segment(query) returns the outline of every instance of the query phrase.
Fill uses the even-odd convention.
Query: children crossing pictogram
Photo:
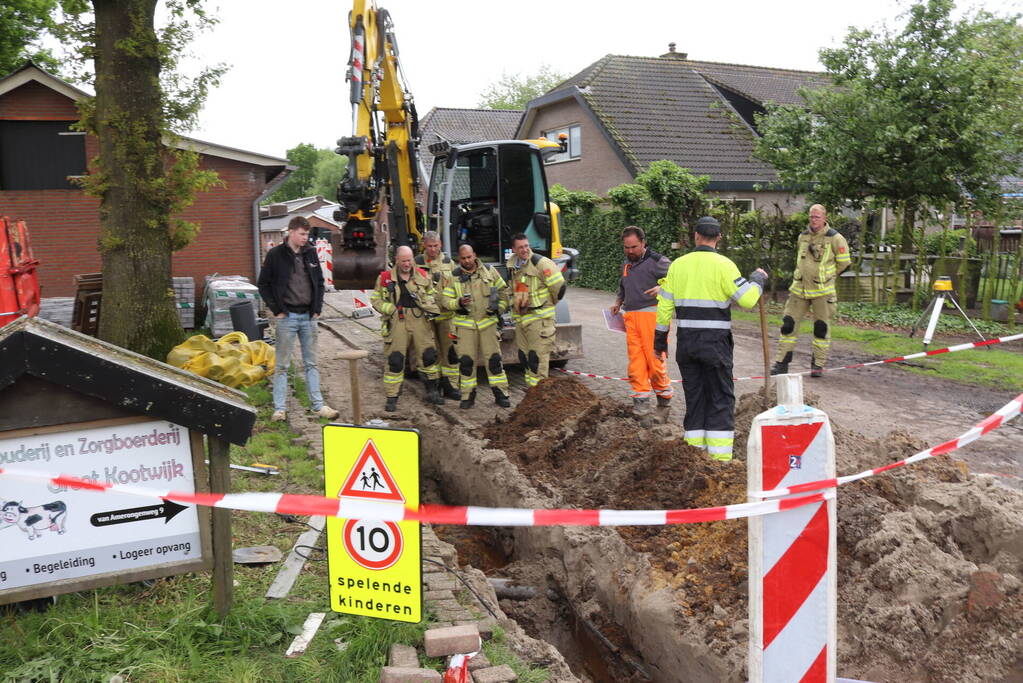
[[[380,455],[379,451],[372,439],[368,439],[341,489],[338,493],[338,497],[346,497],[389,502],[405,502],[405,499]]]

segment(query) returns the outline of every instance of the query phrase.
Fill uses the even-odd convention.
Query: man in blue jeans
[[[283,243],[268,251],[259,275],[258,286],[261,297],[275,318],[276,338],[276,363],[272,382],[274,407],[272,421],[284,421],[286,416],[287,375],[297,335],[301,349],[308,394],[313,412],[321,418],[334,419],[340,413],[324,403],[320,389],[320,379],[317,363],[317,326],[315,321],[321,313],[324,295],[324,283],[321,267],[315,250],[308,242],[310,226],[305,217],[295,216],[289,223],[287,237]]]

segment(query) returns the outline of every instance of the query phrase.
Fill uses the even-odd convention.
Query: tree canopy
[[[477,106],[481,108],[507,110],[524,109],[528,102],[544,94],[566,79],[566,75],[553,70],[547,65],[541,65],[535,74],[528,75],[503,73],[500,79],[490,84],[481,94]]]
[[[320,195],[332,201],[336,200],[337,186],[343,175],[349,159],[328,149],[318,149],[309,143],[300,143],[287,151],[286,156],[290,165],[297,167],[274,193],[268,198],[267,203],[283,202],[303,197]]]
[[[756,154],[777,168],[785,184],[813,186],[813,194],[827,204],[861,204],[868,198],[911,206],[958,204],[967,196],[980,203],[990,203],[998,196],[998,178],[1018,172],[1023,146],[1023,35],[1015,17],[999,17],[982,10],[960,19],[952,18],[953,0],[926,0],[908,8],[902,29],[852,29],[841,47],[821,50],[820,56],[834,87],[801,91],[807,105],[773,105],[757,124],[761,134]]]
[[[0,75],[9,73],[21,66],[25,61],[31,59],[40,66],[52,71],[57,69],[58,63],[49,51],[38,45],[38,40],[52,25],[52,15],[58,5],[58,0],[4,0],[0,5]]]

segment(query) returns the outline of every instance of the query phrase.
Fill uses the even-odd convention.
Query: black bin
[[[253,302],[249,300],[245,300],[231,305],[229,309],[233,331],[243,332],[250,341],[262,340],[262,332],[265,326],[258,325],[255,313]]]

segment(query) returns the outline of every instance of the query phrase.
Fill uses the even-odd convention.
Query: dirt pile
[[[839,674],[874,681],[967,681],[1016,680],[1023,675],[1023,599],[1019,577],[1023,576],[1023,496],[996,486],[988,477],[970,477],[962,465],[946,458],[937,458],[844,487],[839,494]],[[585,508],[662,509],[717,506],[746,500],[745,436],[762,403],[758,395],[745,395],[737,408],[736,461],[721,464],[683,443],[677,424],[643,428],[621,404],[595,396],[578,379],[551,377],[529,392],[508,419],[486,426],[490,448],[501,448],[535,486],[563,506]],[[690,630],[686,623],[701,622],[707,635],[705,645],[725,659],[738,678],[744,675],[747,607],[747,545],[745,520],[661,527],[623,527],[617,531],[634,551],[642,553],[676,595],[680,638]],[[834,425],[839,474],[849,473],[901,459],[927,446],[904,434],[892,434],[875,442]]]

